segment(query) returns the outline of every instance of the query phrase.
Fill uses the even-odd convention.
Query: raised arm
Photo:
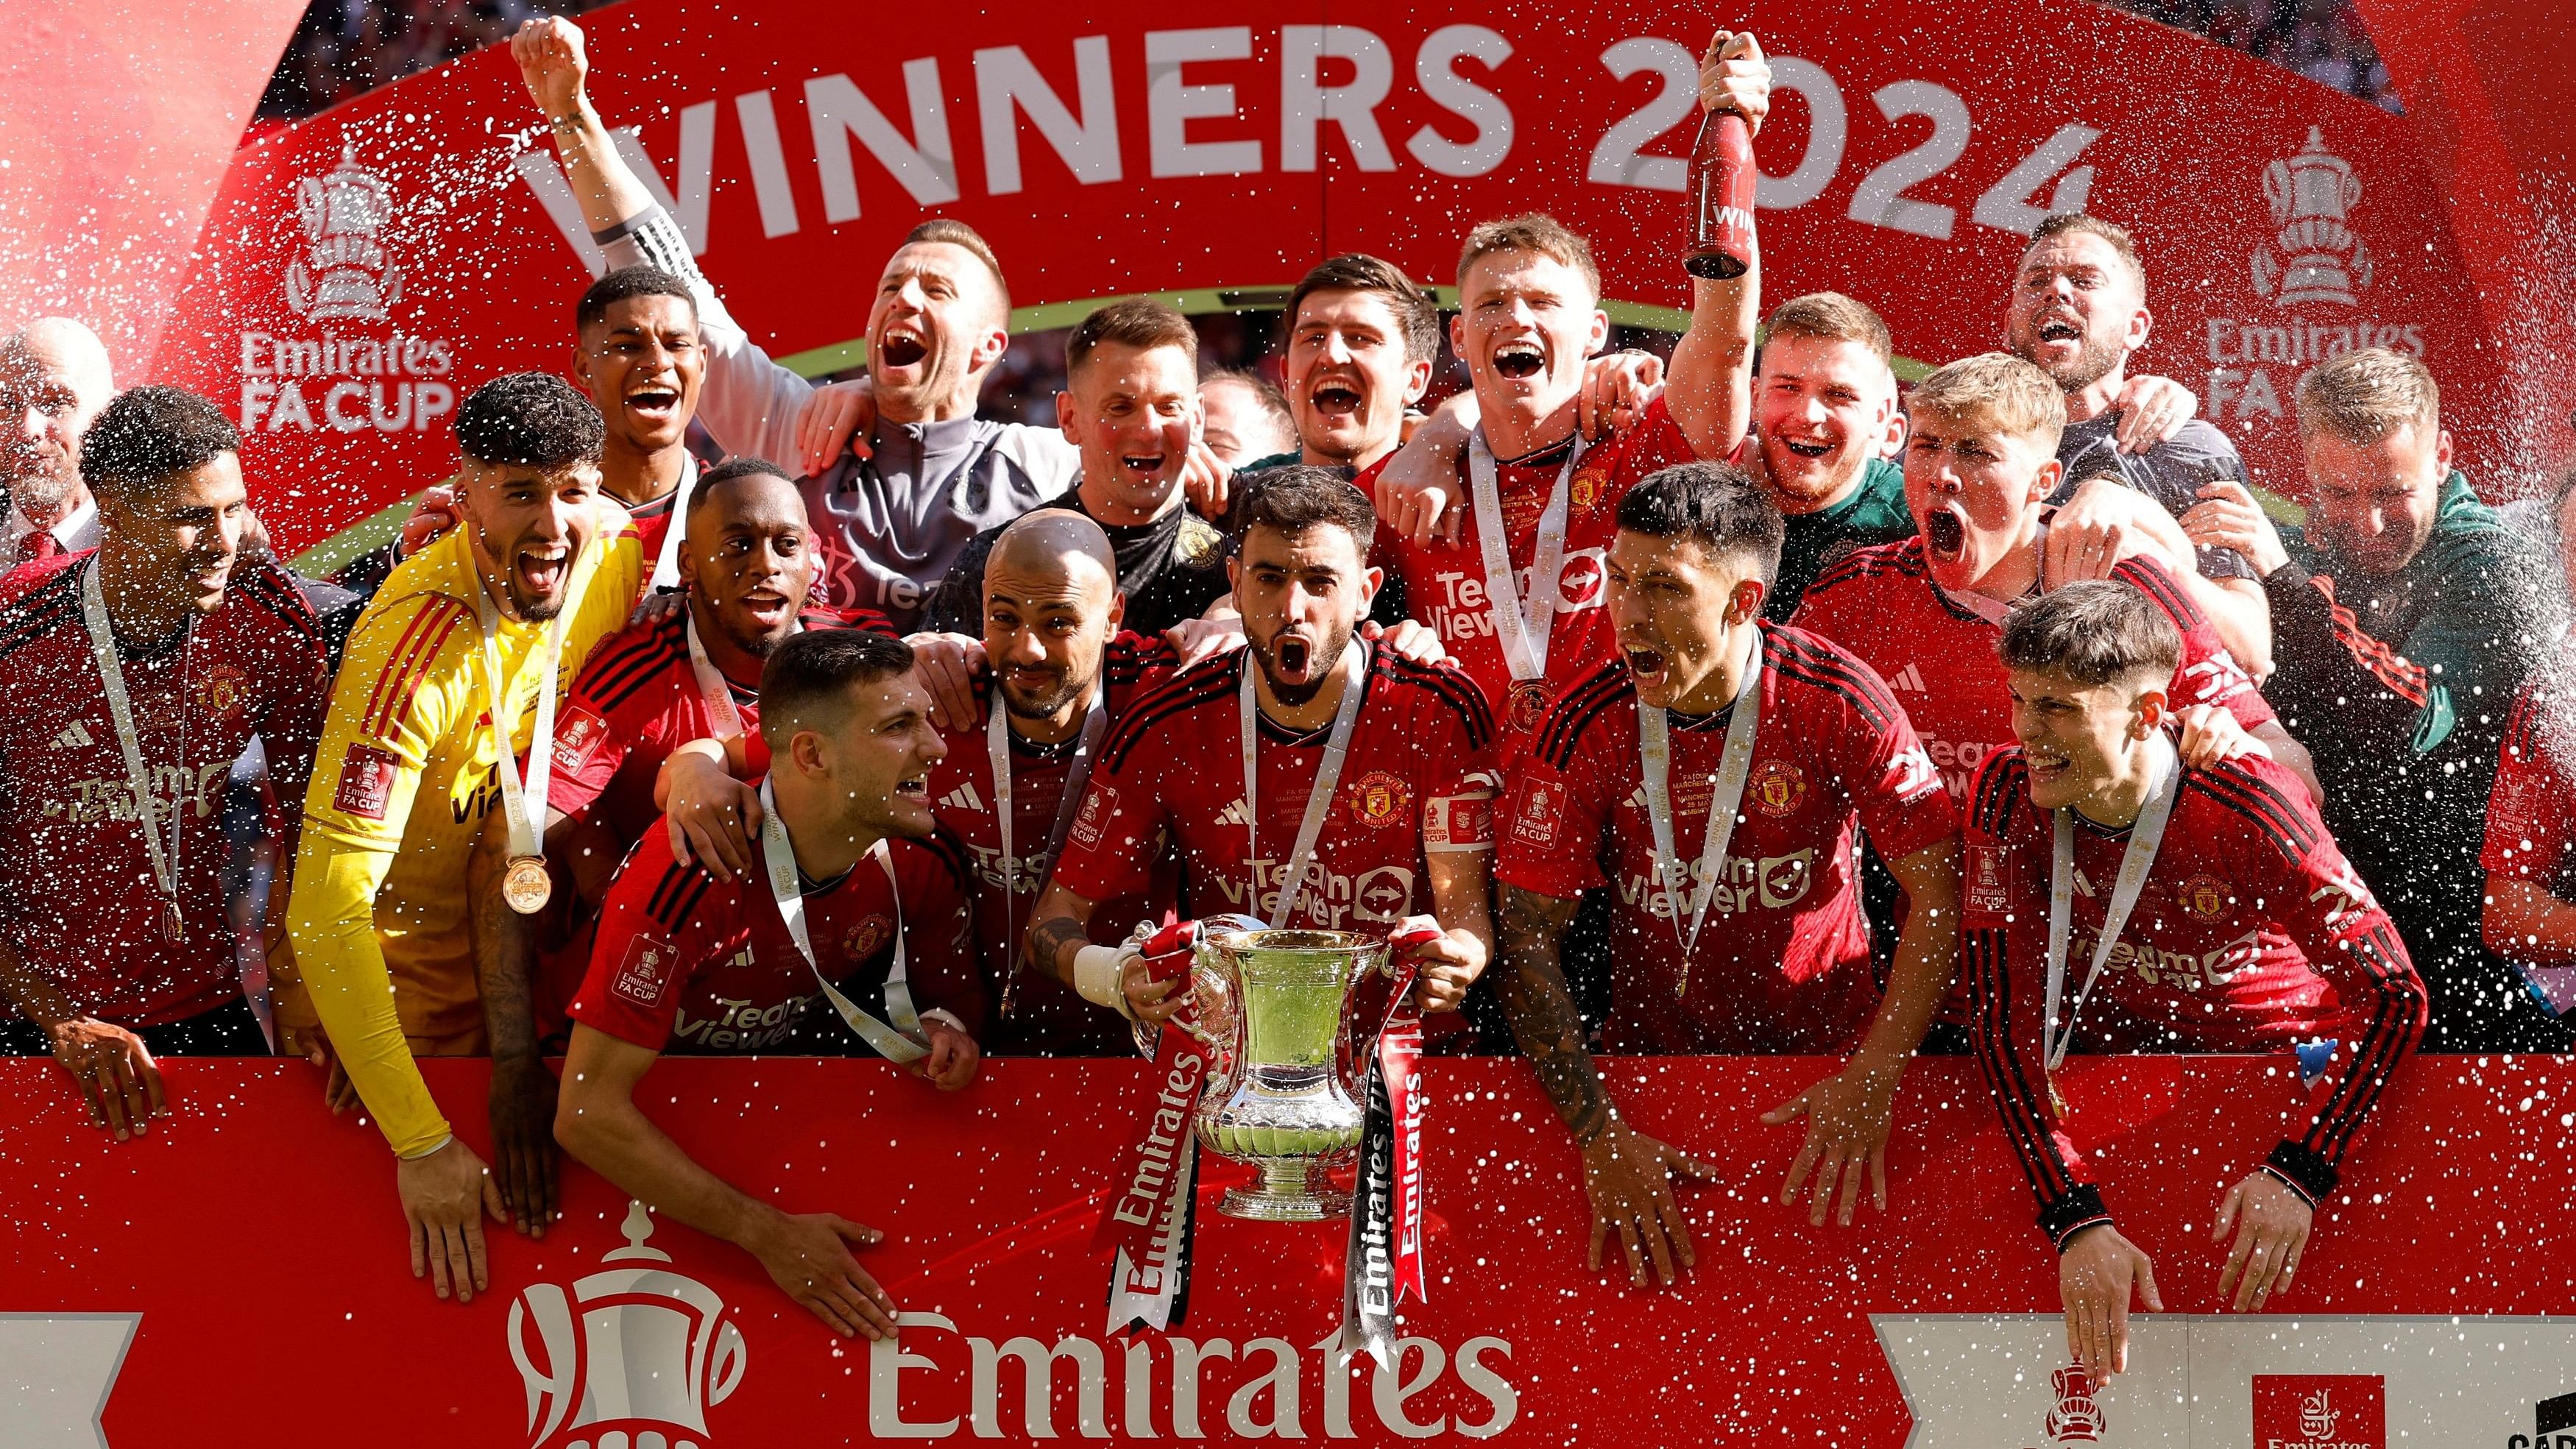
[[[1674,349],[1663,399],[1699,458],[1713,460],[1730,457],[1750,428],[1753,357],[1760,314],[1760,263],[1756,246],[1742,275],[1727,280],[1693,277],[1693,309],[1688,328]],[[1768,106],[1770,74],[1758,42],[1751,34],[1720,31],[1701,62],[1700,93],[1703,112],[1736,111],[1757,135]]]
[[[548,122],[581,215],[613,267],[648,263],[675,274],[690,285],[708,365],[697,419],[727,452],[758,456],[791,468],[797,466],[803,451],[798,442],[798,420],[813,386],[774,362],[728,314],[716,292],[697,267],[681,232],[620,154],[611,133],[586,96],[587,59],[580,27],[562,18],[540,17],[525,22],[511,41],[512,54],[535,103]]]

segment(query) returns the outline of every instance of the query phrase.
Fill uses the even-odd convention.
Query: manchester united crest
[[[220,720],[230,718],[243,708],[248,692],[248,676],[231,663],[218,662],[188,682],[191,709],[203,717]]]
[[[845,958],[851,961],[864,961],[872,957],[885,947],[891,939],[893,928],[892,922],[885,916],[871,915],[851,925],[843,937],[843,950]]]
[[[1412,795],[1409,785],[1399,777],[1387,771],[1372,771],[1353,782],[1348,788],[1348,803],[1354,817],[1361,823],[1373,829],[1389,828],[1406,822],[1411,816]]]
[[[2233,891],[2226,882],[2208,873],[2197,873],[2185,880],[2177,889],[2178,902],[2182,910],[2194,919],[2204,923],[2216,923],[2226,916],[2234,902]]]
[[[1808,790],[1802,771],[1793,763],[1775,759],[1764,761],[1757,765],[1748,784],[1747,795],[1756,808],[1768,817],[1779,818],[1788,816],[1801,805]]]

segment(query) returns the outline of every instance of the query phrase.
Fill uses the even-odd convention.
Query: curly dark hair
[[[603,444],[604,422],[594,404],[559,375],[532,372],[502,376],[469,393],[456,415],[455,434],[465,457],[485,464],[530,466],[550,473],[578,462],[597,461]]]

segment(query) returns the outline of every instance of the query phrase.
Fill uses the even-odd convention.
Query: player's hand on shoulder
[[[2175,380],[2147,374],[2128,376],[2111,407],[2117,417],[2114,432],[2115,448],[2125,454],[2141,454],[2171,439],[2198,413],[2199,396]]]
[[[2131,557],[2148,556],[2179,577],[2197,573],[2197,560],[2180,525],[2154,499],[2108,475],[2086,480],[2066,502],[2050,514],[2044,543],[2045,577],[2050,588],[2072,582],[2106,579],[2117,565]]]
[[[2223,705],[2201,704],[2189,706],[2177,713],[2182,728],[2178,752],[2186,766],[2203,770],[2223,761],[2253,757],[2274,758],[2268,744],[2247,732],[2234,715]]]
[[[963,732],[982,724],[974,698],[973,681],[987,670],[987,656],[981,640],[964,634],[944,632],[922,632],[906,637],[915,654],[914,675],[932,699],[931,723],[943,730]]]
[[[2241,555],[2259,576],[2267,577],[2291,562],[2276,525],[2243,482],[2221,478],[2205,484],[2198,490],[2199,501],[2181,515],[2180,524],[2186,536],[2194,545],[2230,549]]]
[[[1391,650],[1398,656],[1416,664],[1433,665],[1455,662],[1437,632],[1414,619],[1406,618],[1391,626],[1383,626],[1373,621],[1364,621],[1358,631],[1362,638]]]
[[[1186,415],[1163,425],[1164,460],[1163,471],[1167,478],[1176,478],[1190,506],[1205,519],[1222,520],[1231,500],[1231,469],[1204,440],[1204,410],[1193,400]]]
[[[1476,421],[1471,391],[1445,401],[1378,470],[1373,500],[1380,518],[1393,532],[1427,548],[1443,538],[1456,543],[1464,516],[1461,462]]]
[[[1184,620],[1166,629],[1163,636],[1176,655],[1176,668],[1185,669],[1240,645],[1246,637],[1240,614],[1231,615]]]
[[[757,790],[730,775],[722,765],[700,753],[675,752],[664,768],[666,821],[674,857],[681,865],[695,864],[719,880],[730,882],[749,876],[753,858],[752,839],[762,820]]]
[[[1648,1286],[1650,1267],[1665,1285],[1676,1282],[1679,1272],[1696,1264],[1682,1209],[1671,1191],[1674,1175],[1713,1180],[1715,1170],[1673,1147],[1613,1119],[1598,1137],[1580,1147],[1586,1192],[1593,1214],[1588,1263],[1596,1271],[1602,1267],[1604,1243],[1615,1233],[1625,1251],[1631,1286]]]
[[[74,1080],[93,1125],[110,1129],[118,1142],[146,1132],[151,1117],[169,1115],[162,1079],[155,1060],[139,1036],[123,1027],[90,1017],[76,1017],[45,1027],[53,1057]]]
[[[684,588],[646,592],[630,613],[628,627],[642,627],[662,621],[684,610],[687,606],[688,595]]]
[[[1586,439],[1597,442],[1629,430],[1663,391],[1664,363],[1654,354],[1637,351],[1618,351],[1595,356],[1587,361],[1585,379],[1579,395],[1579,426]]]
[[[795,433],[803,474],[816,477],[829,469],[846,450],[863,460],[870,456],[869,440],[875,419],[872,385],[867,377],[827,384],[812,390],[800,410]]]
[[[511,54],[534,101],[549,120],[570,114],[581,104],[587,63],[582,32],[574,22],[560,17],[542,16],[526,20],[510,40]]]
[[[407,517],[398,535],[396,547],[396,559],[407,559],[433,544],[456,526],[458,519],[454,489],[443,483],[426,488],[415,502],[412,513]]]

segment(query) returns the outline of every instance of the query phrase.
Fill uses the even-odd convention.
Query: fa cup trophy
[[[1350,1194],[1327,1187],[1321,1169],[1352,1163],[1361,1140],[1365,1112],[1351,1094],[1354,1053],[1345,1049],[1355,989],[1367,977],[1384,971],[1391,951],[1387,939],[1348,932],[1267,928],[1245,916],[1202,922],[1193,975],[1198,1030],[1211,1053],[1210,1075],[1194,1114],[1194,1130],[1201,1145],[1259,1170],[1258,1184],[1227,1191],[1218,1209],[1231,1216],[1272,1221],[1312,1221],[1341,1216],[1349,1210]]]
[[[1229,1216],[1275,1222],[1315,1222],[1349,1215],[1345,1297],[1345,1347],[1367,1349],[1391,1367],[1394,1306],[1406,1292],[1421,1296],[1424,1180],[1418,1159],[1425,1101],[1418,1067],[1421,1027],[1412,1005],[1411,949],[1439,933],[1422,927],[1390,936],[1270,927],[1248,916],[1224,916],[1147,933],[1136,948],[1158,980],[1185,978],[1186,1004],[1162,1029],[1139,1041],[1154,1056],[1136,1142],[1122,1158],[1096,1241],[1115,1250],[1109,1328],[1172,1326],[1186,1308],[1196,1147],[1254,1166],[1258,1180],[1225,1192],[1217,1208]],[[1357,1194],[1328,1186],[1325,1168],[1356,1165]]]

